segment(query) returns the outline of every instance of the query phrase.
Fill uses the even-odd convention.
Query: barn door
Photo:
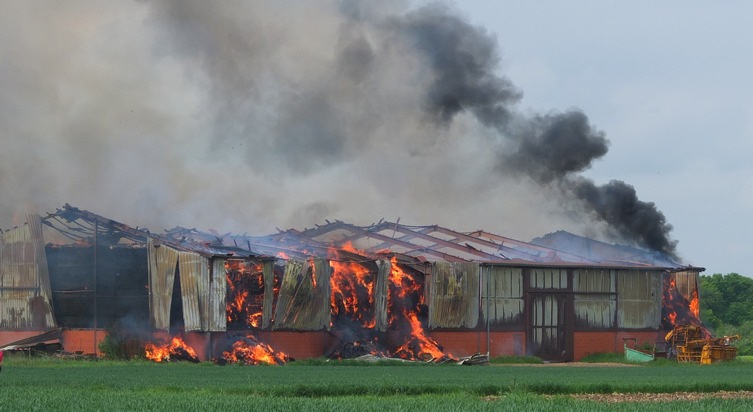
[[[532,268],[527,270],[526,308],[528,353],[546,360],[557,361],[567,361],[573,359],[573,327],[574,323],[573,312],[572,277],[570,272],[564,269],[556,268]]]
[[[567,333],[572,333],[566,326],[566,316],[567,294],[553,294],[531,293],[529,301],[529,349],[532,355],[546,360],[563,361],[572,359],[568,344],[569,338]]]

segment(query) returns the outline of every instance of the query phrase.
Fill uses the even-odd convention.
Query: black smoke
[[[603,157],[608,151],[609,142],[603,132],[594,128],[585,114],[578,110],[527,117],[516,113],[513,105],[520,99],[521,95],[509,80],[498,75],[499,58],[496,40],[483,29],[471,25],[442,6],[428,6],[406,15],[400,22],[401,31],[411,38],[417,50],[425,55],[433,72],[433,81],[426,93],[426,108],[437,119],[446,123],[463,110],[470,112],[486,125],[498,129],[504,141],[500,144],[497,169],[503,173],[527,176],[542,185],[554,185],[565,193],[564,199],[573,196],[580,205],[598,219],[606,223],[620,241],[627,241],[676,258],[676,242],[669,237],[672,227],[654,203],[641,201],[632,185],[616,180],[600,186],[579,174],[591,167],[594,161]]]

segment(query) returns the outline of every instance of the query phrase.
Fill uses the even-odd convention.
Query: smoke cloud
[[[460,11],[447,4],[431,3],[414,7],[405,2],[328,1],[236,2],[173,1],[100,3],[39,1],[8,4],[0,18],[0,74],[5,92],[0,97],[3,150],[0,154],[0,220],[4,226],[20,223],[18,210],[30,205],[44,212],[66,202],[125,222],[158,229],[177,225],[262,234],[284,226],[306,227],[333,217],[364,225],[384,217],[417,224],[439,224],[461,230],[481,228],[514,236],[532,237],[555,229],[603,229],[604,236],[674,255],[676,242],[669,237],[672,228],[653,203],[640,201],[633,186],[617,181],[600,186],[580,175],[608,152],[608,139],[578,109],[542,114],[523,114],[517,106],[523,93],[502,72],[500,49],[496,37],[469,22]],[[576,210],[579,219],[565,218]]]

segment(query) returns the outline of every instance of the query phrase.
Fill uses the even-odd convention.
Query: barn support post
[[[94,223],[93,254],[94,268],[93,272],[94,276],[93,289],[94,297],[93,302],[94,300],[94,335],[93,333],[94,356],[95,360],[98,360],[97,342],[98,314],[98,255],[97,251],[98,245],[98,220],[95,219]]]
[[[486,267],[486,271],[487,291],[486,290],[487,298],[487,304],[486,321],[487,343],[487,356],[490,356],[490,344],[491,340],[490,335],[490,318],[491,320],[490,311],[490,280],[491,282],[490,275],[490,267]]]

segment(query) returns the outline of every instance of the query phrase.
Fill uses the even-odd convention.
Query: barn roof
[[[482,230],[460,232],[437,225],[413,226],[383,220],[367,226],[359,226],[338,220],[302,230],[290,229],[263,236],[254,236],[225,233],[207,232],[192,228],[175,227],[158,234],[126,225],[66,204],[63,208],[43,219],[44,223],[60,231],[75,241],[82,241],[104,227],[109,230],[109,235],[137,243],[145,243],[148,237],[181,250],[188,250],[211,256],[273,258],[279,259],[320,257],[334,259],[353,260],[374,259],[380,256],[397,255],[416,263],[437,261],[458,262],[476,262],[484,264],[527,266],[642,268],[678,270],[685,268],[663,254],[626,246],[609,244],[562,231],[551,233],[528,242],[518,240]]]

